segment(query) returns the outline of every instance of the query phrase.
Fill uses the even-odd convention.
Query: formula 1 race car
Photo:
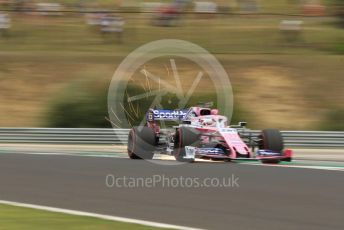
[[[166,110],[150,109],[146,114],[147,126],[134,127],[130,130],[128,138],[128,154],[131,159],[152,159],[155,153],[173,155],[177,161],[186,162],[193,162],[195,158],[226,161],[239,160],[258,160],[264,163],[276,164],[282,161],[292,161],[292,150],[288,149],[284,149],[284,143],[281,133],[275,129],[266,129],[257,135],[253,135],[251,131],[246,128],[246,122],[241,122],[237,125],[228,126],[226,117],[218,114],[218,110],[209,108],[199,107],[191,107],[190,109],[182,110]],[[180,124],[170,129],[161,130],[159,122],[176,121]]]

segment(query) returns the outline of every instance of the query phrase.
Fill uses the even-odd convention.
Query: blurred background
[[[0,0],[0,127],[112,127],[107,120],[107,91],[113,74],[120,62],[134,49],[150,41],[167,38],[187,40],[203,47],[213,54],[221,63],[228,73],[234,90],[235,111],[233,121],[246,120],[251,128],[261,129],[271,127],[287,130],[344,130],[344,0],[219,0],[209,1],[173,0],[168,1],[118,0],[44,0]],[[183,64],[186,72],[194,67]]]

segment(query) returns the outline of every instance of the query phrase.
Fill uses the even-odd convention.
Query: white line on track
[[[106,220],[123,222],[133,224],[145,225],[146,226],[161,228],[175,229],[184,230],[201,230],[203,229],[175,225],[156,222],[142,220],[122,217],[116,216],[105,215],[94,213],[65,209],[46,206],[37,205],[17,202],[2,200],[0,200],[0,204],[9,205],[19,207],[28,208],[46,211],[58,213],[62,213],[72,215],[82,216],[87,217],[91,217]]]
[[[259,166],[276,167],[293,168],[311,169],[323,170],[338,171],[344,171],[344,168],[342,167],[324,166],[305,165],[288,165],[274,164],[270,164],[248,163],[241,163],[239,164],[252,165]]]
[[[121,152],[97,153],[88,153],[84,154],[76,153],[70,152],[72,153],[64,152],[32,152],[16,151],[12,151],[10,152],[19,154],[38,155],[50,155],[73,156],[84,157],[107,158],[127,158],[127,157],[126,153]],[[319,166],[320,165],[291,165],[273,164],[251,163],[253,162],[244,163],[246,162],[242,162],[238,164],[261,166],[276,167],[293,168],[314,169],[321,170],[340,171],[344,172],[344,167],[339,167],[323,165]],[[156,154],[153,159],[154,160],[173,161],[175,160],[173,156],[166,155],[162,154]],[[196,159],[196,164],[197,162],[201,162],[222,163],[220,162],[213,162],[209,160]],[[299,160],[295,160],[292,162],[296,162],[299,163]],[[306,160],[302,160],[303,163]]]

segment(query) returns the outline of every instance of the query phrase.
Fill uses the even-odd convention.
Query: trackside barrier
[[[0,128],[0,143],[29,143],[36,144],[40,143],[63,144],[114,144],[121,145],[126,144],[129,129],[94,128]],[[326,131],[281,131],[284,138],[286,147],[329,148],[344,148],[344,132]],[[257,136],[260,131],[256,130],[247,131],[253,136]]]

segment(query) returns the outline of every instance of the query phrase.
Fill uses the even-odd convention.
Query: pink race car
[[[209,108],[197,107],[191,107],[190,109],[184,110],[165,110],[151,109],[146,113],[147,126],[133,127],[130,131],[128,139],[128,154],[131,159],[152,159],[155,153],[166,154],[173,155],[177,161],[189,162],[193,162],[196,158],[205,159],[229,161],[236,160],[258,160],[264,163],[278,163],[282,161],[292,161],[292,150],[288,149],[284,149],[283,139],[281,133],[275,129],[268,129],[264,130],[257,136],[253,136],[251,132],[246,128],[246,122],[239,122],[239,125],[228,126],[226,117],[218,114],[218,110]],[[171,129],[160,129],[159,122],[170,122],[176,120],[179,124]]]

